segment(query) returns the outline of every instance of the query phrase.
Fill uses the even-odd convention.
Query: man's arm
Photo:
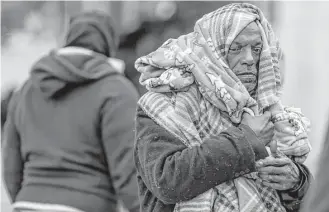
[[[109,90],[109,98],[104,103],[101,112],[101,122],[102,140],[112,181],[119,198],[130,211],[139,211],[138,185],[137,184],[136,169],[134,165],[133,156],[134,134],[134,121],[136,112],[136,108],[138,96],[137,92],[128,81],[120,76],[114,78],[111,90]]]
[[[3,175],[5,184],[11,200],[13,203],[21,187],[23,176],[23,161],[21,157],[20,146],[20,138],[19,134],[15,125],[14,118],[15,109],[17,102],[12,100],[8,107],[8,111],[7,118],[4,129],[4,134],[2,150],[3,170]]]
[[[137,169],[148,189],[159,199],[166,204],[174,204],[181,201],[186,201],[191,199],[222,183],[233,179],[245,174],[255,171],[255,161],[266,157],[268,154],[262,141],[258,140],[255,134],[249,127],[241,124],[239,128],[233,127],[222,133],[218,136],[206,139],[202,145],[188,148],[177,138],[158,125],[139,108],[137,112],[135,158]]]

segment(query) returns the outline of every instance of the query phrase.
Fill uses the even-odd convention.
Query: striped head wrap
[[[194,32],[181,36],[177,39],[170,39],[161,46],[158,50],[138,59],[135,64],[136,69],[142,73],[140,82],[147,87],[150,91],[159,92],[182,91],[186,90],[193,84],[197,84],[200,91],[204,97],[222,111],[228,112],[232,117],[232,122],[240,122],[236,118],[243,107],[252,108],[257,113],[261,110],[277,102],[280,94],[281,86],[281,79],[278,64],[280,52],[279,44],[275,36],[271,27],[260,10],[251,4],[243,3],[241,4],[229,4],[211,13],[205,15],[197,21],[194,28]],[[230,45],[236,36],[249,24],[255,20],[259,27],[262,35],[263,45],[259,63],[259,71],[257,97],[256,101],[252,99],[247,91],[238,78],[228,66],[226,60]],[[153,77],[149,73],[162,73],[162,77]]]

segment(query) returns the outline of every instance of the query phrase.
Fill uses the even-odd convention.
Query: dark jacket
[[[203,144],[188,149],[181,141],[156,123],[144,113],[140,107],[137,111],[136,128],[136,140],[134,154],[138,175],[137,175],[142,212],[173,212],[174,207],[177,202],[190,200],[197,196],[222,183],[236,178],[242,175],[255,171],[255,161],[265,158],[268,154],[262,141],[258,139],[253,131],[247,126],[242,124],[238,127],[231,127],[217,136],[211,137],[205,140]],[[302,198],[304,190],[302,188],[307,187],[308,182],[302,179],[296,191],[289,191],[287,194],[289,201],[292,199],[299,201],[298,197]],[[304,166],[297,165],[303,169]]]
[[[139,205],[137,192],[136,173],[133,161],[134,119],[138,94],[130,82],[116,71],[107,61],[106,56],[95,54],[75,54],[63,55],[53,51],[48,55],[42,58],[33,66],[30,77],[11,102],[9,109],[9,115],[5,130],[5,137],[3,154],[3,163],[4,179],[12,201],[26,201],[65,205],[77,208],[87,212],[115,211],[118,199],[122,200],[130,210],[138,210]]]

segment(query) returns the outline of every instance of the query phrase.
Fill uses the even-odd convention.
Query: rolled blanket
[[[284,106],[279,102],[269,108],[272,114],[272,121],[274,124],[275,133],[274,134],[273,140],[276,140],[278,145],[278,150],[297,162],[302,163],[306,160],[307,156],[311,150],[311,146],[308,137],[308,133],[310,130],[310,121],[302,114],[301,109],[297,108]]]

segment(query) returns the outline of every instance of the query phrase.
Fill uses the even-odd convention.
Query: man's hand
[[[270,119],[271,119],[271,113],[267,111],[262,115],[258,116],[251,116],[250,114],[246,113],[243,114],[241,124],[244,124],[250,127],[260,139],[264,142],[265,146],[270,142],[271,142],[274,135],[274,126]]]
[[[267,186],[271,187],[277,190],[284,190],[293,189],[298,183],[300,179],[300,175],[298,167],[294,163],[291,159],[282,154],[277,154],[277,157],[270,156],[262,160],[256,161],[256,168],[258,172],[259,176],[262,180],[262,183]]]

